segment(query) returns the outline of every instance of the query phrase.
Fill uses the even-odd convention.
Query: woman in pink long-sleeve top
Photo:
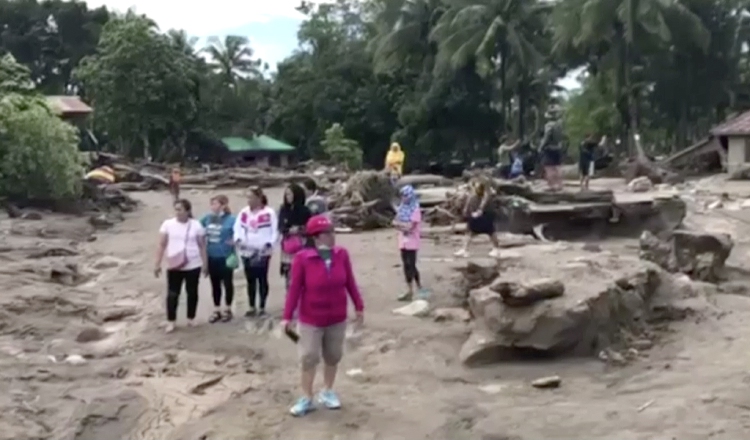
[[[301,362],[301,386],[304,394],[289,411],[295,416],[303,416],[314,409],[313,396],[313,384],[317,366],[322,355],[324,363],[324,389],[317,395],[317,402],[329,409],[340,409],[341,403],[333,389],[338,364],[342,358],[346,331],[348,302],[350,297],[354,305],[358,325],[362,323],[364,304],[355,280],[349,255],[346,249],[335,245],[332,222],[325,215],[318,215],[309,219],[306,225],[305,232],[313,238],[315,246],[301,251],[296,254],[292,263],[290,288],[287,295],[282,324],[287,329],[294,313],[298,309],[298,345]]]

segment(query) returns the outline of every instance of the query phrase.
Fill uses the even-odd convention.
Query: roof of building
[[[69,96],[59,95],[57,96],[47,96],[46,99],[52,110],[62,115],[71,114],[88,114],[94,110],[82,101],[78,96]]]
[[[715,136],[750,136],[750,111],[746,111],[722,123],[710,130],[710,133]]]
[[[248,140],[241,137],[230,137],[222,138],[221,140],[230,152],[291,152],[295,151],[295,147],[265,135],[255,136],[252,140]]]

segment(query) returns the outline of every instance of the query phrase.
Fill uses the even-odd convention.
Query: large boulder
[[[543,352],[550,355],[592,355],[619,341],[622,333],[639,334],[649,312],[648,306],[652,296],[660,284],[662,271],[656,266],[633,259],[620,259],[610,267],[603,267],[593,262],[587,270],[570,264],[567,274],[560,274],[565,283],[562,290],[559,281],[544,281],[545,289],[512,288],[516,286],[529,286],[530,280],[522,280],[522,271],[506,272],[508,280],[472,290],[469,297],[469,306],[475,321],[474,331],[461,349],[460,358],[465,365],[470,366],[500,361],[517,352]],[[500,292],[548,292],[531,300],[518,305],[516,297],[509,305]],[[548,268],[549,273],[563,268],[552,267]]]
[[[653,262],[671,272],[681,272],[696,280],[711,282],[717,282],[723,278],[725,263],[733,248],[733,240],[728,234],[708,233],[683,230],[677,230],[661,238],[657,237],[649,232],[645,232],[641,235],[640,244],[640,257],[645,260]]]

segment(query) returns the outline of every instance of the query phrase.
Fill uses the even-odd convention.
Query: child
[[[398,243],[400,251],[404,273],[407,285],[407,292],[397,298],[400,301],[411,301],[413,296],[414,286],[415,284],[421,298],[426,298],[428,294],[427,290],[423,288],[421,283],[420,274],[417,268],[417,253],[420,246],[421,213],[420,206],[417,196],[414,189],[411,185],[406,185],[400,189],[401,202],[397,210],[397,215],[392,224],[399,231],[398,238]]]

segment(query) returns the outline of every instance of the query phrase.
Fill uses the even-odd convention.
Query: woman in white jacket
[[[264,315],[269,289],[268,276],[270,259],[278,237],[277,213],[268,206],[268,200],[260,187],[252,187],[248,194],[248,206],[242,209],[236,217],[233,236],[235,244],[243,263],[244,271],[247,281],[247,291],[250,308],[244,316],[252,317],[257,314]],[[258,309],[256,309],[256,291],[259,297]]]

